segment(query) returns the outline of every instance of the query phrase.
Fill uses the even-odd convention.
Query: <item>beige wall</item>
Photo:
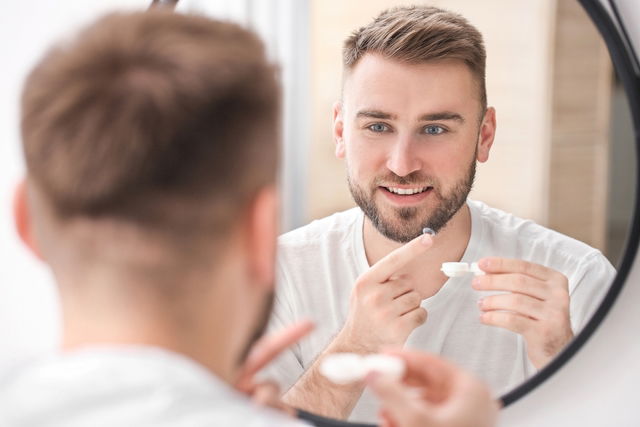
[[[589,194],[589,213],[579,222],[572,221],[576,208],[563,215],[566,206],[580,207],[575,199],[589,184],[601,179],[601,169],[606,172],[606,139],[598,137],[607,132],[608,89],[610,72],[605,49],[577,2],[549,0],[524,1],[502,0],[433,0],[426,3],[460,12],[484,34],[487,50],[487,87],[489,104],[497,109],[498,129],[495,144],[488,162],[479,166],[476,184],[471,196],[494,206],[554,227],[597,246],[603,245],[605,193],[599,190]],[[311,41],[312,139],[309,178],[309,219],[318,218],[353,205],[346,186],[344,165],[334,157],[331,133],[331,106],[339,96],[341,72],[341,43],[352,30],[367,23],[384,8],[408,3],[388,0],[357,1],[313,0],[311,4]],[[599,135],[586,147],[579,144],[580,140],[590,139],[586,135]],[[579,181],[585,183],[569,197],[570,190]],[[583,71],[576,80],[572,77],[577,66]]]

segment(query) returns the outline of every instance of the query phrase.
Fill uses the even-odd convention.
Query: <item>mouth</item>
[[[433,188],[429,186],[409,188],[389,187],[384,187],[384,186],[380,188],[382,188],[388,192],[398,195],[413,195],[423,193]]]
[[[379,188],[389,201],[397,205],[411,205],[422,201],[430,195],[434,187],[429,186],[413,187],[405,187],[405,188],[390,186],[389,187],[381,186]]]

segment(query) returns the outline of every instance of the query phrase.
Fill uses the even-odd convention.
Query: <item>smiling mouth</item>
[[[411,188],[406,188],[388,187],[383,186],[381,187],[391,193],[398,195],[413,195],[423,193],[433,188],[429,186]]]

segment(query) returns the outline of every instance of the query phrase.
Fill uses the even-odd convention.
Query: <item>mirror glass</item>
[[[396,344],[437,353],[483,378],[498,397],[520,385],[556,356],[585,325],[607,291],[624,250],[632,212],[636,166],[634,162],[633,132],[626,96],[614,73],[606,47],[578,1],[432,0],[427,4],[462,14],[482,34],[487,51],[486,84],[488,105],[496,110],[496,134],[478,165],[468,204],[470,237],[444,260],[474,262],[488,255],[521,260],[531,264],[507,263],[488,277],[500,275],[501,291],[472,288],[473,274],[448,279],[432,264],[409,263],[411,273],[432,284],[433,293],[421,303],[429,317]],[[358,347],[337,345],[355,307],[351,293],[358,278],[389,250],[367,248],[366,240],[375,241],[376,227],[369,227],[356,205],[347,184],[348,173],[353,182],[389,170],[424,168],[432,183],[444,182],[456,162],[406,142],[404,153],[397,142],[410,126],[403,120],[425,105],[409,94],[405,105],[397,103],[397,92],[385,99],[383,85],[394,85],[406,69],[376,68],[374,79],[354,72],[350,77],[359,90],[346,90],[343,101],[366,110],[360,121],[350,123],[347,106],[341,134],[334,126],[334,103],[342,98],[342,43],[355,30],[367,24],[384,9],[405,4],[388,0],[310,0],[307,4],[308,33],[296,39],[298,71],[292,71],[290,62],[284,62],[285,106],[284,232],[317,221],[281,239],[278,284],[273,329],[302,318],[315,319],[318,328],[267,372],[284,386],[284,400],[313,413],[360,422],[376,422],[376,402],[366,389],[352,410],[332,411],[326,380],[318,377],[317,364],[328,351],[358,351]],[[396,140],[377,140],[364,148],[354,145],[360,130],[394,133]],[[385,150],[380,144],[396,147],[394,164],[388,150],[381,164],[362,160]],[[360,330],[370,340],[386,334],[372,322]],[[291,123],[308,124],[302,138],[291,143]],[[442,236],[459,240],[450,223],[434,239],[434,252]],[[480,315],[489,312],[504,326],[484,324]],[[425,126],[437,134],[443,127],[432,118]],[[301,79],[306,85],[292,89],[288,79]],[[562,302],[560,277],[570,298]],[[425,87],[432,87],[433,74],[425,74]],[[456,127],[446,120],[445,130],[456,132]],[[298,159],[298,166],[291,166],[291,158]],[[493,307],[478,307],[478,300]],[[415,83],[408,77],[407,88]]]

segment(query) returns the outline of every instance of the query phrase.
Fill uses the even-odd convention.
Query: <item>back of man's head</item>
[[[279,107],[279,91],[273,67],[267,61],[262,44],[255,35],[231,23],[214,22],[206,18],[157,11],[106,16],[79,34],[74,39],[51,50],[28,76],[22,98],[22,136],[29,182],[50,212],[54,222],[62,227],[79,219],[99,222],[103,220],[135,226],[138,230],[181,240],[222,238],[232,228],[240,213],[259,189],[274,182],[276,169]]]

